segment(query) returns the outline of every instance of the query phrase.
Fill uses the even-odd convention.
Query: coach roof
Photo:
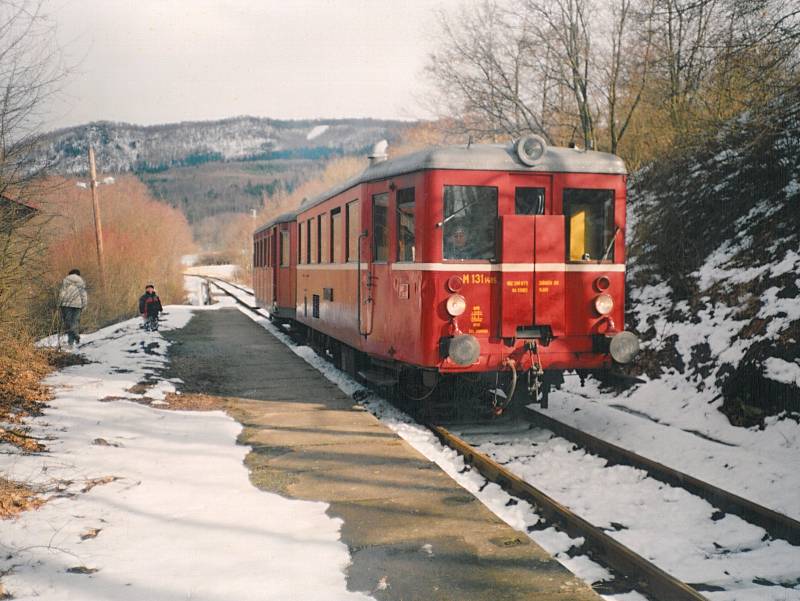
[[[291,222],[296,220],[297,211],[293,211],[282,214],[265,224],[261,226],[254,231],[254,235],[263,231],[277,224]]]
[[[548,146],[539,160],[532,167],[521,162],[512,145],[473,144],[469,145],[432,147],[410,154],[372,164],[360,174],[324,193],[302,203],[298,212],[306,210],[359,184],[388,178],[424,170],[467,170],[537,172],[612,174],[623,175],[627,173],[624,162],[618,157],[609,153]]]

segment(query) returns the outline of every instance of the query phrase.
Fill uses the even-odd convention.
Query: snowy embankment
[[[695,429],[712,436],[720,428],[710,413],[722,412],[737,426],[767,426],[762,454],[781,453],[797,441],[783,439],[786,427],[775,428],[775,418],[800,420],[800,215],[800,91],[796,88],[759,113],[745,112],[697,148],[680,150],[632,176],[628,209],[628,288],[630,296],[627,324],[642,336],[643,350],[638,365],[649,381],[622,402],[641,409],[651,418]],[[744,433],[729,442],[748,445],[756,438]]]
[[[142,331],[136,318],[84,336],[79,351],[92,363],[63,369],[47,379],[56,394],[43,416],[29,421],[33,434],[47,444],[48,452],[25,456],[8,450],[0,456],[0,468],[7,477],[35,485],[48,500],[39,510],[22,513],[17,519],[0,521],[2,585],[16,599],[30,599],[201,600],[369,599],[366,595],[347,592],[344,571],[349,561],[348,548],[339,540],[340,520],[327,517],[325,503],[291,500],[255,489],[242,462],[249,448],[235,444],[242,426],[220,411],[198,412],[166,410],[165,394],[174,392],[176,382],[166,381],[158,374],[167,364],[167,343],[159,333]],[[193,311],[209,309],[169,306],[164,328],[180,328],[188,322]]]

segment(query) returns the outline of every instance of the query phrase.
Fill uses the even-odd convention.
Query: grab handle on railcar
[[[368,230],[364,230],[358,237],[357,248],[357,318],[359,335],[366,338],[370,333],[362,331],[361,312],[361,290],[362,286],[361,275],[361,245],[362,239],[368,238]]]

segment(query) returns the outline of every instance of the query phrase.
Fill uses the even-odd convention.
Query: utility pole
[[[94,151],[90,144],[88,152],[90,171],[90,180],[93,208],[97,256],[101,289],[105,292],[106,282],[104,268],[104,254],[103,247],[102,228],[99,203],[97,189],[98,183],[96,177],[96,171]]]

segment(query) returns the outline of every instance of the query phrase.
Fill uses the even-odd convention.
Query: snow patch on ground
[[[159,333],[142,331],[136,318],[84,336],[80,351],[92,363],[63,369],[47,379],[56,394],[43,416],[29,421],[33,434],[46,442],[50,452],[34,455],[20,455],[6,448],[0,456],[0,469],[7,477],[36,484],[50,500],[38,510],[25,512],[16,519],[0,521],[3,585],[17,599],[93,599],[181,601],[188,599],[209,601],[258,599],[358,600],[372,597],[347,591],[344,571],[349,562],[348,548],[338,539],[342,522],[326,515],[326,503],[291,500],[253,488],[242,461],[250,448],[236,444],[242,426],[222,412],[177,412],[153,408],[166,393],[175,391],[175,382],[166,381],[158,374],[167,364],[167,342]],[[163,328],[181,328],[200,307],[168,306]]]
[[[764,363],[765,375],[771,379],[780,382],[794,385],[800,387],[800,364],[793,362],[789,362],[775,357],[771,357],[766,359]]]
[[[699,583],[724,588],[729,592],[717,598],[735,601],[743,591],[758,591],[761,600],[800,599],[800,590],[754,584],[760,580],[792,585],[800,579],[800,549],[782,541],[765,540],[765,531],[735,516],[719,514],[712,505],[682,489],[666,485],[647,476],[646,472],[626,466],[607,466],[605,461],[544,430],[498,433],[495,425],[460,435],[498,462],[595,525],[605,529],[608,534],[684,582]]]
[[[186,269],[184,273],[192,275],[218,277],[221,278],[235,281],[241,271],[239,266],[231,264],[227,264],[223,265],[200,265],[192,266]]]

